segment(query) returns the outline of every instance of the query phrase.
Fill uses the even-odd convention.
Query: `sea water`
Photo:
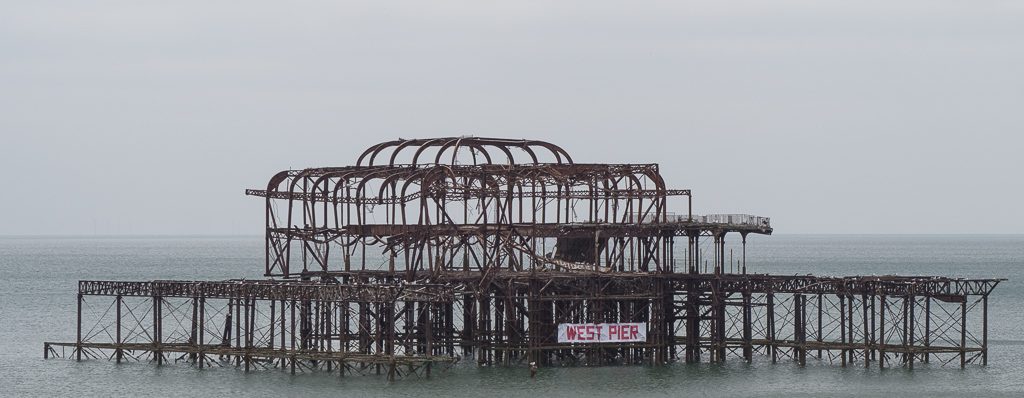
[[[435,371],[430,378],[416,377],[387,381],[385,375],[345,376],[324,372],[292,374],[276,369],[246,372],[231,365],[200,370],[186,362],[159,366],[149,362],[76,361],[63,358],[43,359],[43,341],[74,342],[77,280],[181,280],[262,279],[265,246],[260,236],[224,237],[0,237],[0,396],[203,396],[207,397],[313,395],[368,397],[480,396],[487,397],[721,396],[726,397],[793,396],[1024,396],[1024,235],[780,235],[767,237],[750,235],[746,245],[747,272],[789,275],[930,275],[976,278],[1006,278],[990,296],[989,366],[917,364],[914,369],[842,366],[809,358],[805,367],[786,359],[774,364],[769,359],[757,356],[751,365],[733,356],[724,364],[693,364],[675,363],[663,366],[543,367],[533,379],[525,367],[480,366],[465,360],[446,372]],[[741,262],[743,248],[737,236],[726,242],[732,263]]]

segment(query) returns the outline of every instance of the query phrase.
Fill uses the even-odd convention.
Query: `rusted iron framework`
[[[400,140],[379,144],[362,153],[355,166],[284,171],[274,176],[265,190],[248,190],[247,194],[266,197],[266,275],[283,277],[327,275],[333,272],[382,268],[382,262],[410,273],[425,272],[432,275],[451,270],[531,269],[588,267],[599,270],[671,272],[672,256],[667,243],[674,233],[699,231],[678,229],[680,222],[691,223],[692,215],[677,217],[666,212],[666,197],[676,195],[689,196],[689,190],[668,190],[655,164],[576,164],[562,148],[540,141],[473,138],[446,138],[423,140]],[[769,233],[767,219],[756,231]]]
[[[266,281],[229,281],[79,282],[78,339],[73,343],[45,343],[45,355],[153,359],[160,364],[172,357],[204,366],[231,361],[238,366],[336,370],[341,373],[385,370],[390,377],[419,372],[466,357],[483,364],[589,364],[723,361],[732,355],[749,361],[756,354],[805,362],[808,355],[831,362],[911,366],[916,362],[987,363],[987,299],[999,279],[955,279],[936,277],[828,277],[746,274],[745,245],[747,234],[772,234],[769,218],[737,214],[693,215],[689,190],[668,190],[656,164],[578,164],[562,148],[542,141],[457,137],[386,142],[365,150],[354,166],[283,171],[272,178],[265,189],[245,191],[266,200]],[[556,337],[559,323],[644,323],[647,341],[619,343],[560,343]],[[740,236],[744,248],[736,261],[726,254],[725,237],[732,232]],[[670,196],[686,196],[686,213],[670,213],[666,205]]]

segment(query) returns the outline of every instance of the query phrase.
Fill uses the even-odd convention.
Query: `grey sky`
[[[388,139],[461,135],[542,139],[561,145],[579,162],[658,163],[671,188],[693,189],[695,213],[748,213],[771,217],[777,233],[1024,233],[1024,155],[1024,2],[879,1],[580,2],[516,1],[501,6],[477,1],[388,2],[0,1],[0,165],[6,173],[0,204],[0,235],[47,234],[179,234],[262,233],[263,200],[243,195],[245,188],[262,188],[273,173],[288,168],[350,165],[367,146]]]

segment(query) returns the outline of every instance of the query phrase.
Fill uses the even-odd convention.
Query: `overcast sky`
[[[695,213],[745,213],[771,217],[777,233],[1024,233],[1024,1],[621,1],[510,2],[450,1],[243,1],[176,1],[170,2],[108,1],[0,1],[0,163],[5,175],[0,202],[0,235],[183,234],[262,234],[263,199],[244,196],[245,188],[262,188],[275,172],[291,168],[352,165],[362,149],[391,139],[467,135],[548,140],[567,149],[578,163],[659,163],[670,188],[693,189]]]

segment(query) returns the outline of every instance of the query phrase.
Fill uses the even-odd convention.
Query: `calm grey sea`
[[[748,271],[761,273],[835,275],[932,275],[980,278],[1007,278],[990,298],[990,365],[965,368],[918,364],[914,370],[846,367],[811,360],[803,367],[787,361],[774,364],[762,358],[749,365],[735,358],[724,364],[547,368],[542,368],[536,378],[530,379],[526,368],[479,367],[466,361],[449,371],[427,378],[387,381],[383,375],[340,377],[322,372],[294,375],[276,370],[245,372],[230,366],[200,370],[183,363],[160,366],[145,362],[118,364],[104,360],[43,359],[43,341],[74,341],[75,297],[78,279],[119,280],[262,278],[263,238],[259,237],[0,237],[0,396],[241,396],[276,396],[306,394],[341,396],[485,396],[489,397],[580,396],[902,396],[1024,396],[1024,235],[897,235],[893,236],[779,235],[750,237],[747,245]],[[735,258],[740,256],[738,242],[729,242]]]

